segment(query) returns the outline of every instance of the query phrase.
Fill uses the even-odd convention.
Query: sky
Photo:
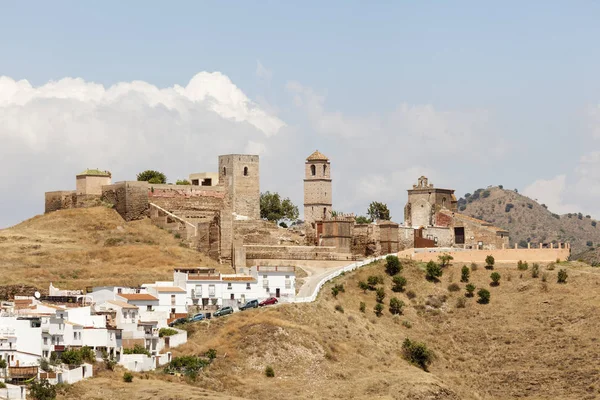
[[[600,32],[600,3],[588,1],[420,2],[303,1],[219,2],[183,1],[23,2],[6,0],[0,3],[0,165],[1,174],[0,229],[44,212],[44,191],[75,189],[75,175],[89,167],[112,171],[113,181],[134,180],[137,173],[148,168],[163,171],[172,182],[193,172],[216,171],[218,154],[251,153],[260,155],[261,191],[276,191],[302,208],[304,159],[316,149],[330,157],[333,182],[333,209],[340,212],[364,214],[371,200],[387,203],[393,219],[401,223],[408,190],[422,174],[438,187],[456,189],[457,197],[489,185],[502,185],[538,200],[555,213],[582,212],[600,219],[600,52],[596,51]]]

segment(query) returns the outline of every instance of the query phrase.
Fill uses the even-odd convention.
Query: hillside
[[[63,289],[81,289],[87,286],[116,285],[136,285],[162,280],[172,279],[172,269],[176,266],[212,266],[229,270],[228,266],[219,266],[216,262],[204,255],[188,248],[182,247],[180,241],[166,231],[156,227],[148,220],[125,222],[116,211],[102,207],[84,209],[62,210],[34,217],[11,228],[0,230],[0,266],[1,286],[26,284],[46,292],[50,282]]]
[[[458,307],[459,298],[464,298],[464,283],[459,283],[461,264],[446,268],[439,284],[424,279],[423,265],[405,262],[404,276],[408,279],[407,292],[392,293],[390,277],[385,277],[386,306],[381,318],[374,315],[375,291],[361,291],[356,284],[370,275],[384,275],[383,263],[376,263],[338,278],[334,284],[344,284],[345,290],[335,300],[331,293],[332,283],[327,284],[315,303],[293,304],[239,312],[234,315],[188,326],[189,342],[174,350],[174,355],[200,354],[210,348],[216,348],[218,356],[214,363],[190,385],[228,395],[252,399],[279,397],[289,399],[353,398],[362,399],[501,399],[521,397],[540,399],[592,399],[600,395],[596,372],[600,367],[600,349],[597,345],[596,328],[600,323],[600,316],[596,311],[599,300],[600,270],[576,263],[564,263],[552,270],[543,267],[539,278],[532,278],[529,271],[518,271],[515,265],[495,266],[502,277],[500,287],[489,287],[490,271],[480,267],[471,273],[471,281],[492,291],[490,305],[478,304],[474,298],[466,298],[465,308]],[[83,394],[97,394],[103,398],[128,399],[132,392],[127,383],[122,382],[122,370],[73,385],[61,399],[78,399]],[[427,373],[405,361],[401,353],[401,344],[406,337],[425,343],[436,355]],[[134,382],[164,381],[163,386],[153,382],[152,387],[163,387],[162,394],[148,395],[143,398],[176,398],[185,379],[156,372],[136,375]],[[389,298],[395,295],[406,304],[403,315],[393,316],[388,311]],[[555,283],[558,268],[567,268],[569,275],[566,285]],[[268,364],[274,368],[276,378],[267,378],[263,372]],[[448,292],[450,282],[459,284],[460,292]],[[366,302],[366,313],[359,311],[360,302]],[[411,300],[407,295],[412,291],[417,295]]]
[[[534,244],[554,242],[570,242],[572,247],[572,258],[578,259],[580,254],[589,250],[588,241],[595,245],[600,245],[600,226],[597,221],[580,214],[557,215],[532,199],[510,190],[505,190],[498,187],[493,187],[484,190],[480,189],[465,199],[459,199],[459,211],[464,214],[490,222],[509,231],[511,244],[522,244],[529,242]]]

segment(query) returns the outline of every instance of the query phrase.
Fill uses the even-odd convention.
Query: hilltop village
[[[59,213],[65,210],[101,207],[114,209],[124,221],[146,220],[180,238],[185,246],[207,255],[221,265],[229,265],[234,273],[223,273],[202,265],[191,268],[173,268],[172,279],[145,283],[137,286],[120,285],[87,287],[79,290],[63,290],[50,284],[48,294],[33,293],[2,302],[0,309],[0,357],[7,365],[7,394],[15,398],[24,398],[23,383],[36,378],[53,383],[73,383],[94,375],[94,362],[103,360],[108,365],[119,365],[131,371],[148,371],[175,364],[172,350],[188,342],[188,333],[177,325],[183,321],[201,321],[252,308],[280,303],[314,302],[324,284],[346,272],[350,272],[392,254],[402,259],[428,262],[446,254],[461,262],[481,262],[490,255],[500,262],[549,262],[570,257],[569,244],[528,244],[528,248],[510,248],[508,231],[458,212],[454,190],[436,187],[423,175],[408,189],[403,221],[378,220],[371,223],[357,223],[354,215],[341,215],[334,212],[332,161],[318,150],[306,157],[303,172],[299,170],[298,179],[304,178],[304,222],[287,229],[260,218],[260,188],[259,155],[232,154],[218,156],[218,172],[194,172],[189,175],[190,185],[157,184],[144,181],[124,181],[113,183],[110,171],[88,170],[76,175],[75,190],[45,192],[45,213]],[[310,276],[296,277],[304,269],[310,272]],[[69,363],[72,357],[80,361]]]

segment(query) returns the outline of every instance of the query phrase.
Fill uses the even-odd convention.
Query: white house
[[[40,319],[35,317],[30,318],[29,317],[0,317],[0,359],[6,360],[9,366],[13,367],[38,365],[39,359],[42,355],[41,335],[42,333]]]

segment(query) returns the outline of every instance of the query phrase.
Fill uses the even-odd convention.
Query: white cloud
[[[564,214],[578,211],[579,206],[572,204],[566,204],[565,194],[567,193],[567,188],[566,175],[562,174],[547,180],[541,179],[537,180],[528,186],[523,190],[522,194],[538,202],[547,206],[550,211],[559,214]]]

